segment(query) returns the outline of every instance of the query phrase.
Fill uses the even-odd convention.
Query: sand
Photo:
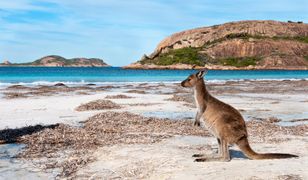
[[[148,145],[119,145],[103,148],[96,152],[97,161],[78,172],[77,177],[108,178],[146,179],[229,179],[279,179],[279,176],[292,175],[304,179],[308,178],[307,168],[308,166],[307,147],[307,138],[303,139],[293,138],[286,143],[272,144],[265,143],[259,144],[252,143],[252,147],[261,152],[290,152],[298,154],[302,157],[298,159],[270,160],[248,160],[240,153],[236,147],[231,147],[231,155],[234,158],[229,162],[212,162],[196,163],[191,156],[196,153],[203,153],[210,154],[215,153],[217,146],[215,138],[204,138],[193,136],[178,136],[156,144]]]
[[[77,169],[77,172],[70,176],[82,179],[108,179],[112,178],[127,179],[308,179],[307,169],[308,165],[308,135],[306,126],[299,130],[304,133],[290,133],[286,130],[280,131],[269,126],[267,127],[280,133],[270,134],[271,130],[262,138],[256,134],[259,132],[254,129],[250,131],[257,135],[250,137],[253,148],[259,152],[274,152],[293,153],[299,155],[300,158],[279,160],[248,160],[239,152],[236,146],[231,147],[232,161],[225,162],[196,163],[191,156],[196,153],[202,153],[211,154],[215,152],[217,147],[216,140],[212,137],[206,137],[186,135],[178,135],[161,139],[157,142],[153,143],[121,144],[103,145],[99,146],[92,152],[91,156],[94,160]],[[142,84],[136,85],[113,87],[101,87],[87,88],[80,93],[72,92],[51,93],[48,95],[36,94],[29,97],[20,96],[11,98],[1,98],[0,103],[0,130],[8,128],[19,128],[31,125],[49,125],[59,123],[63,123],[76,128],[83,126],[81,122],[96,114],[110,111],[135,113],[147,117],[168,118],[176,121],[182,119],[189,121],[193,124],[193,120],[196,110],[191,102],[192,95],[190,90],[181,88],[176,84]],[[215,96],[239,109],[247,121],[264,121],[271,118],[276,125],[286,126],[302,124],[307,124],[308,114],[308,103],[306,81],[298,82],[247,82],[243,81],[224,84],[213,84],[208,88]],[[21,160],[13,157],[20,151],[6,145],[0,145],[0,178],[18,178],[22,177],[35,179],[59,177],[60,169],[51,169],[47,171],[33,165],[32,160]],[[122,107],[117,109],[99,108],[94,110],[76,111],[77,106],[99,100],[109,100]],[[17,92],[10,89],[5,89],[0,92]]]

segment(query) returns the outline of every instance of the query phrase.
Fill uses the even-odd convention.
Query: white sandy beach
[[[248,160],[238,150],[236,146],[230,147],[232,160],[228,162],[212,162],[196,163],[191,156],[197,153],[212,153],[216,151],[217,145],[214,137],[183,136],[179,135],[153,144],[134,144],[130,145],[120,144],[102,147],[96,150],[93,156],[97,159],[78,170],[75,177],[82,179],[107,179],[111,178],[128,179],[308,179],[308,138],[307,133],[303,136],[295,136],[280,134],[275,134],[267,139],[281,139],[281,143],[259,142],[252,137],[252,148],[259,152],[275,152],[296,154],[301,157],[294,159],[270,160]],[[40,96],[12,99],[1,99],[0,104],[0,129],[11,128],[20,128],[25,126],[41,124],[46,125],[62,123],[78,126],[80,122],[98,113],[112,110],[76,111],[76,107],[87,102],[104,98],[109,95],[115,95],[122,94],[133,97],[129,99],[109,99],[124,107],[113,111],[120,112],[125,111],[146,116],[154,116],[173,119],[191,119],[192,125],[195,112],[195,108],[186,106],[186,102],[166,100],[174,95],[172,94],[157,93],[176,86],[172,85],[168,87],[161,87],[150,90],[146,94],[134,93],[127,93],[128,90],[135,89],[135,87],[123,87],[119,89],[93,93],[86,95],[66,95]],[[283,125],[297,125],[291,120],[304,120],[298,122],[307,124],[308,110],[308,99],[305,93],[286,93],[282,94],[273,92],[260,94],[243,92],[244,93],[225,93],[215,96],[230,104],[241,111],[246,120],[275,117],[281,120],[278,124]],[[31,162],[22,161],[23,170],[18,169],[21,162],[17,160],[8,161],[4,158],[13,152],[9,149],[0,153],[0,178],[17,178],[24,177],[38,179],[45,177],[54,177],[57,171],[41,171],[31,166]],[[1,145],[2,150],[5,145]]]

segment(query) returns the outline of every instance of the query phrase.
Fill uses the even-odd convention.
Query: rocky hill
[[[2,64],[5,65],[11,65],[12,63],[10,61],[6,60],[4,60]]]
[[[218,25],[193,29],[176,33],[162,40],[152,54],[143,56],[140,61],[127,66],[124,68],[154,68],[189,69],[194,67],[198,68],[221,69],[308,69],[308,24],[300,22],[257,21],[240,21]]]
[[[4,65],[11,66],[36,66],[55,67],[101,67],[110,66],[103,61],[103,60],[96,58],[77,58],[67,59],[60,56],[52,55],[48,56],[46,56],[34,61],[29,63],[9,64],[2,63],[1,65],[4,66]]]

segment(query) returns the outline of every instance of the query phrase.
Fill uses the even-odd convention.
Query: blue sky
[[[308,19],[308,0],[302,0],[220,0],[115,0],[12,0],[0,0],[0,60],[8,59],[12,62],[26,62],[34,60],[46,55],[56,54],[67,58],[78,57],[96,57],[104,59],[107,63],[116,66],[126,65],[139,59],[142,55],[151,53],[161,40],[172,33],[192,28],[219,24],[231,21],[246,20],[256,20],[303,21],[307,23]]]

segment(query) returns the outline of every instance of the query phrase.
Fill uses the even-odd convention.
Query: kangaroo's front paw
[[[194,124],[194,126],[200,126],[200,121],[195,121]]]

